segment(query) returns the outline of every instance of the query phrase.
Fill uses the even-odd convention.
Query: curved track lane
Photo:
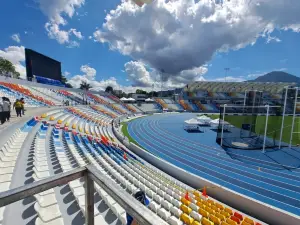
[[[256,151],[251,154],[240,153],[241,151],[233,151],[229,154],[222,149],[218,147],[212,142],[210,147],[207,144],[215,139],[215,133],[206,132],[205,137],[201,134],[182,134],[182,128],[179,124],[186,118],[187,114],[167,114],[150,116],[134,120],[128,124],[128,129],[129,133],[139,144],[158,156],[188,171],[233,190],[266,203],[300,216],[300,177],[299,169],[292,170],[267,159],[264,155],[260,155],[260,151]],[[265,167],[260,171],[256,170],[259,165]],[[280,153],[285,155],[284,150]]]

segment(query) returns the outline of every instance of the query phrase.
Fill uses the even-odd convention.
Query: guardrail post
[[[94,181],[89,177],[89,173],[88,170],[85,174],[85,212],[85,224],[88,225],[94,225]]]

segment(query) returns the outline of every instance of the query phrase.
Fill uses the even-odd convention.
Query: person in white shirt
[[[3,108],[3,103],[1,98],[0,100],[0,117],[1,125],[5,122],[5,118]]]
[[[3,108],[4,116],[5,121],[9,121],[10,118],[11,104],[8,98],[2,97],[3,104]]]

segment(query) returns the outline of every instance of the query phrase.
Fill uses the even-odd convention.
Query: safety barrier
[[[89,165],[88,166],[76,169],[47,178],[24,186],[0,193],[0,208],[7,205],[37,194],[58,186],[66,184],[74,180],[84,177],[85,179],[85,196],[86,206],[85,224],[90,225],[94,225],[94,181],[109,194],[119,205],[125,209],[127,213],[133,217],[139,224],[152,225],[154,220],[156,225],[160,225],[167,224],[162,219],[140,204],[130,195],[122,189],[93,166]]]

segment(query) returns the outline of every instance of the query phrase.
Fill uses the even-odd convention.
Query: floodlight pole
[[[266,140],[267,132],[268,124],[269,110],[270,106],[268,105],[266,105],[267,111],[266,120],[265,129],[264,136],[263,147],[263,151],[261,152],[265,153],[265,148]]]
[[[283,112],[282,117],[282,121],[280,133],[279,148],[280,149],[281,149],[282,137],[284,126],[284,124],[285,114],[287,101],[288,87],[286,87],[285,95],[284,104]]]
[[[222,119],[222,124],[221,137],[221,141],[220,144],[222,148],[223,143],[223,139],[224,125],[225,113],[227,104],[224,104],[223,114]]]
[[[293,135],[294,127],[295,117],[297,105],[298,95],[298,87],[294,88],[296,89],[295,97],[294,106],[293,116],[292,123],[291,132],[290,139],[289,148],[291,148],[292,144]]]
[[[244,102],[244,107],[246,104],[247,92],[245,89]]]

